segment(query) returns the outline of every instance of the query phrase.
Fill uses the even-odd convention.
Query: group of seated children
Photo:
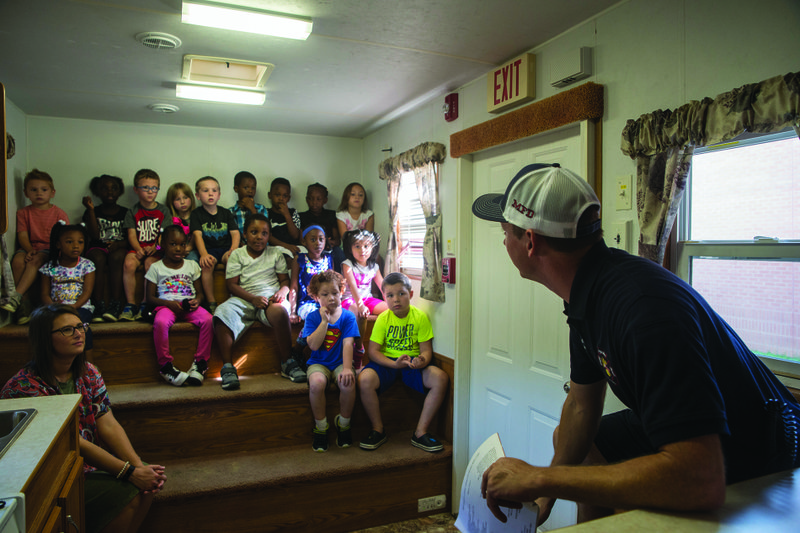
[[[449,377],[432,362],[432,330],[425,314],[410,305],[411,287],[407,277],[396,272],[383,279],[378,263],[379,237],[373,232],[374,216],[366,206],[366,192],[359,183],[351,183],[345,189],[339,211],[324,209],[329,191],[317,182],[307,188],[308,211],[300,214],[288,206],[291,188],[286,178],[275,178],[269,192],[270,210],[255,202],[256,179],[250,172],[238,172],[233,181],[239,200],[230,210],[219,206],[220,183],[209,175],[196,181],[193,199],[189,185],[177,183],[169,187],[166,206],[156,201],[161,179],[153,170],[142,169],[134,176],[134,190],[139,200],[130,210],[116,203],[125,190],[121,178],[104,174],[91,180],[90,191],[101,201],[97,207],[89,196],[84,198],[83,225],[70,225],[66,213],[51,203],[55,190],[51,176],[34,168],[24,179],[24,194],[32,203],[17,212],[17,234],[20,246],[11,263],[17,289],[0,308],[18,313],[18,324],[26,323],[30,306],[25,294],[41,272],[41,303],[62,303],[75,307],[84,323],[141,319],[147,305],[152,306],[153,335],[160,376],[171,385],[201,385],[208,368],[212,341],[216,338],[222,359],[221,386],[226,391],[241,387],[231,354],[233,345],[256,320],[272,328],[281,363],[281,375],[299,384],[308,381],[311,405],[315,420],[313,447],[318,452],[327,450],[328,423],[325,414],[325,391],[330,380],[339,386],[341,413],[335,419],[339,447],[351,445],[350,424],[358,384],[373,429],[359,446],[371,451],[386,441],[377,396],[398,378],[417,391],[428,392],[412,444],[428,451],[441,451],[442,445],[428,433],[428,426],[444,397]],[[174,367],[168,332],[177,319],[197,325],[200,332],[194,361],[186,373]],[[228,299],[217,305],[213,290],[213,272],[217,263],[224,263]],[[369,314],[379,315],[369,342],[370,363],[361,369],[366,321]],[[136,272],[142,265],[145,272],[144,299],[136,299]],[[305,322],[296,347],[292,347],[291,324]],[[91,328],[86,327],[86,351],[92,350]],[[373,283],[385,295],[386,301],[372,296]],[[306,345],[312,354],[306,363],[302,354]]]

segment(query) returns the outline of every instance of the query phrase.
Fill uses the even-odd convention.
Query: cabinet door
[[[62,531],[61,524],[62,526],[61,519],[62,509],[56,505],[52,510],[41,531],[43,533],[58,533]]]
[[[85,530],[83,521],[84,509],[84,489],[83,458],[78,455],[57,500],[57,504],[61,509],[61,531],[68,533],[81,533]]]

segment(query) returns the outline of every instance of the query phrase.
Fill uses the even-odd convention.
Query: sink
[[[32,408],[24,409],[0,411],[0,458],[30,422],[36,413],[36,409]]]

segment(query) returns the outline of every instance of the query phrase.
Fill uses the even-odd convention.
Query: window
[[[775,134],[753,136],[696,150],[693,155],[691,172],[679,221],[678,274],[690,283],[733,328],[751,349],[776,373],[796,378],[800,376],[800,142],[794,130]]]
[[[406,172],[401,175],[401,179],[399,191],[396,234],[398,242],[398,264],[402,272],[411,277],[420,278],[423,271],[423,246],[426,230],[425,217],[419,199],[414,172]]]

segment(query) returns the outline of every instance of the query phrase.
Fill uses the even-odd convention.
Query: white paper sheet
[[[505,456],[499,436],[496,432],[483,442],[470,459],[463,481],[459,512],[455,527],[463,533],[535,533],[538,516],[538,506],[532,503],[525,503],[521,509],[503,509],[508,517],[508,521],[504,523],[497,519],[491,512],[481,494],[481,484],[484,471],[498,459]]]

